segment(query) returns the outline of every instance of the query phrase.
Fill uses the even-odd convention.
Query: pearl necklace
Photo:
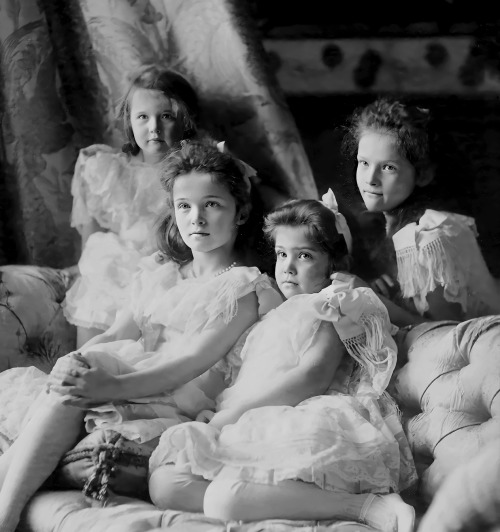
[[[214,274],[213,277],[217,277],[228,271],[233,268],[237,265],[237,261],[234,261],[232,264],[225,268]]]

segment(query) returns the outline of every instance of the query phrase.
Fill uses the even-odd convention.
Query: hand
[[[77,376],[79,372],[82,368],[89,369],[91,364],[77,351],[68,354],[58,359],[55,364],[51,372],[52,375],[62,380],[67,376]]]
[[[241,413],[231,410],[222,410],[224,411],[217,412],[212,418],[209,422],[209,425],[214,427],[220,430],[226,425],[232,424],[237,422],[237,420],[241,417]]]
[[[216,413],[210,410],[202,410],[196,417],[196,421],[205,423],[209,423]]]
[[[349,288],[353,289],[357,288],[366,287],[370,287],[368,283],[367,283],[362,279],[356,275],[349,273],[339,272],[335,272],[329,276],[332,281],[343,281],[349,283]]]
[[[370,286],[375,293],[382,295],[389,299],[392,297],[396,288],[396,284],[390,276],[386,274],[382,274],[379,278],[370,283]]]
[[[50,375],[47,390],[59,394],[64,397],[61,403],[81,408],[87,408],[112,401],[115,397],[115,393],[118,387],[118,379],[100,367],[91,367],[85,359],[79,353],[75,353],[62,358],[57,361]]]

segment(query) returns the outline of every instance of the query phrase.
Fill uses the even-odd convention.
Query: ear
[[[236,225],[240,226],[245,224],[248,220],[250,212],[250,210],[249,206],[245,206],[237,213],[236,218]]]
[[[435,170],[434,166],[430,166],[427,168],[422,170],[419,174],[417,178],[415,183],[417,187],[424,187],[430,184],[433,180],[435,176]]]

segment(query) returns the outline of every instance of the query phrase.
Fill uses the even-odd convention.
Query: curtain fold
[[[293,197],[317,197],[316,185],[298,130],[278,84],[270,72],[257,30],[243,0],[38,0],[5,0],[0,6],[1,78],[0,82],[2,125],[0,195],[0,263],[24,263],[60,267],[76,263],[79,254],[77,234],[69,225],[72,200],[70,192],[73,169],[79,149],[97,142],[120,146],[124,140],[115,116],[116,107],[126,87],[128,74],[141,64],[153,62],[172,66],[183,72],[197,90],[201,100],[203,125],[226,141],[230,150],[256,168],[263,182]]]

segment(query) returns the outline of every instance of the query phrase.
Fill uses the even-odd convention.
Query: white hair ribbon
[[[343,214],[339,210],[337,201],[335,196],[332,190],[328,189],[327,193],[322,196],[322,203],[334,213],[336,222],[335,223],[336,228],[339,234],[343,235],[349,253],[352,253],[352,249],[353,243],[352,235],[345,218]]]
[[[257,174],[256,170],[252,167],[240,159],[236,157],[227,149],[225,145],[225,141],[220,141],[222,142],[217,143],[217,148],[219,152],[224,153],[230,155],[239,167],[243,175],[243,178],[247,186],[249,193],[251,189],[251,182],[250,178],[256,176]]]

